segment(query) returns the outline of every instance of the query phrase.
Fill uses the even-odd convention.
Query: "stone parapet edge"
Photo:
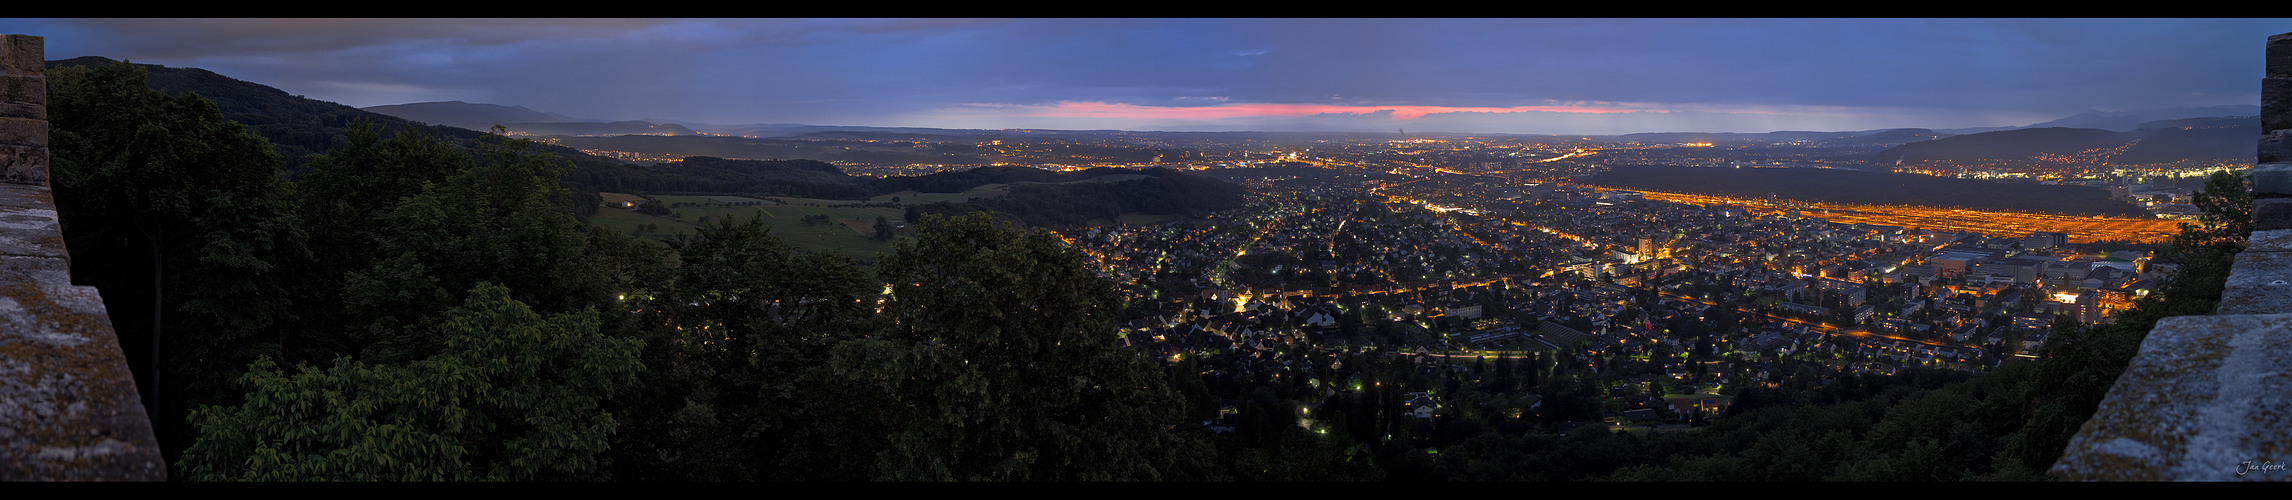
[[[0,35],[0,481],[157,481],[166,479],[165,465],[152,426],[97,289],[70,283],[70,263],[49,183],[44,42],[40,36]]]
[[[2053,479],[2076,481],[2292,481],[2292,470],[2286,470],[2292,439],[2284,430],[2292,424],[2292,372],[2279,369],[2292,355],[2292,314],[2247,314],[2239,315],[2169,317],[2159,321],[2090,420],[2076,434],[2051,472]]]

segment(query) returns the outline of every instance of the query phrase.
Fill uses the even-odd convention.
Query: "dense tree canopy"
[[[202,434],[180,463],[195,480],[506,480],[593,479],[603,477],[600,458],[619,423],[602,405],[605,399],[634,385],[640,345],[600,334],[596,312],[543,316],[510,297],[506,288],[486,283],[472,290],[466,303],[448,312],[437,328],[447,345],[439,354],[406,364],[371,364],[341,357],[325,370],[305,366],[292,376],[277,372],[268,358],[257,363],[241,382],[248,391],[245,404],[229,407],[206,407],[193,416]]]
[[[112,311],[131,311],[113,321],[131,357],[151,361],[134,365],[154,415],[175,414],[197,404],[231,399],[221,391],[236,369],[277,350],[278,340],[302,304],[289,291],[287,270],[310,258],[293,204],[293,187],[283,175],[280,159],[265,140],[224,119],[212,103],[194,94],[170,95],[147,87],[142,70],[125,62],[91,68],[63,68],[50,73],[51,183],[79,283],[97,286]]]
[[[878,264],[878,274],[889,286],[882,305],[887,332],[837,348],[832,364],[894,398],[892,421],[902,422],[879,460],[875,478],[903,480],[1155,480],[1172,459],[1161,433],[1173,422],[1178,401],[1144,359],[1118,347],[1111,316],[1121,308],[1110,284],[1091,275],[1079,254],[1050,235],[999,227],[983,214],[960,218],[926,217],[918,238],[903,241]]]

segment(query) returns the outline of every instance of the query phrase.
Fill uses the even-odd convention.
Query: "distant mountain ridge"
[[[521,123],[559,123],[588,121],[553,113],[537,111],[519,106],[470,103],[459,101],[446,101],[374,106],[359,108],[363,110],[431,124],[453,126],[473,130],[486,131],[496,124]]]
[[[512,135],[551,136],[609,136],[632,135],[699,135],[697,132],[677,124],[659,124],[643,121],[621,121],[619,122],[581,122],[503,123],[504,128]]]
[[[2124,132],[2146,127],[2149,122],[2194,118],[2256,116],[2260,115],[2260,107],[2256,105],[2222,105],[2203,107],[2167,108],[2113,112],[2090,111],[2054,120],[2030,125],[2022,128],[2092,128]]]
[[[1683,143],[1706,142],[1717,144],[1767,143],[1803,143],[1816,146],[1836,147],[1847,146],[1890,146],[1945,137],[1952,134],[1921,128],[1901,128],[1858,131],[1819,132],[1815,131],[1782,131],[1759,133],[1720,133],[1686,132],[1638,133],[1609,137],[1614,140],[1647,143]]]
[[[498,123],[519,134],[594,137],[624,135],[718,135],[763,138],[857,138],[861,136],[918,136],[955,137],[1011,134],[1012,130],[818,125],[790,123],[710,124],[662,118],[612,122],[580,119],[513,106],[448,101],[367,107],[362,109],[416,121],[485,131]],[[1660,132],[1599,136],[1608,140],[1650,143],[1711,142],[1717,144],[1771,143],[1798,143],[1821,147],[1892,147],[1963,135],[2049,128],[2080,128],[2130,132],[2164,121],[2259,115],[2257,105],[2223,105],[2110,112],[2093,111],[2022,127],[1989,127],[1954,129],[1897,128],[1854,131],[1779,131],[1756,133],[1714,132]],[[1066,130],[1030,130],[1031,135],[1087,135],[1103,133],[1140,134],[1217,134],[1202,132],[1169,132]],[[1279,132],[1233,132],[1266,135],[1286,135]],[[1361,133],[1332,133],[1327,135],[1365,135]]]
[[[606,121],[585,120],[554,113],[537,111],[520,106],[470,103],[459,101],[444,101],[366,107],[362,110],[430,124],[450,126],[479,131],[486,131],[497,125],[503,126],[511,135],[552,136],[665,135],[698,135],[692,130],[678,124],[661,124],[645,121]]]
[[[198,68],[178,68],[136,63],[147,72],[147,85],[172,94],[186,92],[194,93],[215,103],[226,119],[236,122],[269,140],[285,162],[289,172],[297,171],[310,156],[339,148],[344,145],[343,132],[352,122],[365,121],[376,124],[387,136],[412,129],[462,145],[474,145],[483,134],[474,130],[434,124],[426,126],[389,115],[366,111],[335,103],[305,98],[272,87],[236,79]],[[50,70],[113,64],[119,61],[97,56],[86,56],[45,62]]]
[[[711,193],[834,199],[865,199],[903,192],[956,193],[991,184],[1008,184],[1002,196],[959,203],[942,202],[913,208],[936,213],[957,213],[980,209],[991,210],[1031,226],[1065,227],[1094,219],[1111,220],[1128,211],[1156,215],[1199,215],[1240,205],[1246,199],[1241,185],[1165,168],[1138,169],[1103,167],[1074,171],[1058,171],[1016,166],[992,166],[914,176],[873,177],[848,175],[832,164],[814,160],[751,160],[696,156],[648,167],[625,166],[574,171],[571,180],[614,192],[659,193]]]
[[[813,139],[881,140],[895,136],[948,138],[1023,135],[1029,137],[1083,137],[1169,140],[1189,137],[1240,136],[1277,140],[1301,134],[1270,132],[1139,132],[1071,130],[985,130],[786,124],[713,125],[671,121],[592,121],[522,107],[454,101],[378,106],[361,109],[295,96],[275,88],[233,79],[198,68],[172,68],[145,64],[153,87],[174,92],[193,91],[216,102],[227,118],[241,123],[272,141],[293,171],[310,155],[340,147],[340,130],[352,121],[365,120],[382,124],[387,131],[417,128],[468,145],[497,123],[523,134],[594,138],[660,136],[681,136],[698,140],[714,134]],[[2029,127],[1970,133],[1965,130],[1893,129],[1836,132],[1784,131],[1761,133],[1654,133],[1608,136],[1604,139],[1649,142],[1763,143],[1878,149],[1869,162],[1878,167],[1914,161],[2019,161],[2104,150],[2112,163],[2160,163],[2186,160],[2229,161],[2252,158],[2251,140],[2258,133],[2257,106],[2234,105],[2116,112],[2090,112],[2038,124],[2092,124],[2096,127]],[[834,161],[880,161],[909,160],[948,164],[980,163],[972,153],[922,155],[912,152],[840,150]],[[112,63],[110,59],[93,56],[48,62],[52,68]],[[576,162],[595,165],[610,161],[557,147]],[[665,154],[757,157],[730,150]],[[814,152],[793,150],[761,157],[802,158]],[[1303,134],[1374,138],[1382,133]],[[2245,113],[2224,118],[2214,113]]]
[[[2207,161],[2250,160],[2254,154],[2252,143],[2261,130],[2257,115],[2240,117],[2185,118],[2140,123],[2125,131],[2091,128],[2052,127],[2019,129],[1951,136],[1928,141],[1902,144],[1875,155],[1870,161],[1877,166],[1909,165],[1924,162],[1966,163],[1971,162],[2034,161],[2042,157],[2085,157],[2114,164],[2167,163],[2186,160]]]

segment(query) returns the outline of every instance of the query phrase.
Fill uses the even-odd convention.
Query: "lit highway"
[[[2132,241],[2150,243],[2167,241],[2179,231],[2180,221],[2160,219],[2140,219],[1909,206],[1844,204],[1819,202],[1788,201],[1788,206],[1766,200],[1585,185],[1598,190],[1625,190],[1641,193],[1645,199],[1696,205],[1732,205],[1771,211],[1797,209],[1804,216],[1845,224],[1858,223],[1942,231],[1979,233],[1994,236],[2020,236],[2035,232],[2059,232],[2067,234],[2071,243],[2087,243],[2099,241]]]

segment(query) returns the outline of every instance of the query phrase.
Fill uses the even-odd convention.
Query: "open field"
[[[837,252],[868,263],[892,245],[873,239],[875,218],[884,217],[906,234],[904,207],[945,201],[956,202],[1005,195],[1008,184],[986,184],[958,193],[922,193],[904,191],[863,200],[820,199],[777,196],[749,197],[723,195],[651,195],[677,216],[649,215],[619,208],[621,202],[643,200],[642,196],[624,193],[600,193],[606,204],[590,220],[590,224],[626,234],[657,240],[676,234],[684,234],[700,224],[729,219],[737,221],[762,216],[767,227],[793,249]],[[1142,226],[1172,220],[1179,216],[1124,213],[1115,220],[1095,220],[1094,224]],[[825,225],[806,225],[802,218],[825,214],[832,223]],[[892,206],[860,206],[864,204],[887,204]]]
[[[682,198],[692,199],[696,198],[700,200],[689,200],[692,201],[698,201],[703,200],[727,203],[736,203],[751,202],[772,203],[764,199],[735,196],[710,195],[712,196],[694,196],[678,197]]]
[[[1152,215],[1134,212],[1126,212],[1118,216],[1115,222],[1123,225],[1132,226],[1141,226],[1150,225],[1180,218],[1178,215]]]
[[[903,191],[877,196],[866,201],[870,203],[893,203],[892,198],[900,198],[896,203],[905,205],[926,204],[944,201],[954,203],[966,202],[976,198],[1000,196],[1006,193],[1008,184],[999,183],[981,185],[959,193],[924,193],[913,191]]]
[[[832,205],[853,204],[855,200],[821,200],[797,198],[781,198],[790,204],[778,205],[764,199],[729,196],[686,196],[662,195],[653,197],[668,206],[678,217],[657,216],[609,207],[601,208],[590,220],[590,224],[627,234],[658,240],[670,235],[687,233],[705,220],[708,224],[727,219],[738,221],[761,216],[772,233],[794,249],[837,252],[865,262],[874,260],[879,253],[890,248],[890,243],[872,239],[875,217],[885,217],[896,225],[903,225],[903,210],[895,208],[869,207],[840,207]],[[834,223],[827,225],[807,225],[801,222],[804,215],[828,215]],[[617,193],[604,193],[609,201]],[[754,205],[734,204],[760,202]],[[651,230],[639,230],[649,225]]]
[[[632,203],[641,202],[644,198],[633,194],[617,193],[600,193],[603,202],[609,205],[619,205],[625,203]]]

